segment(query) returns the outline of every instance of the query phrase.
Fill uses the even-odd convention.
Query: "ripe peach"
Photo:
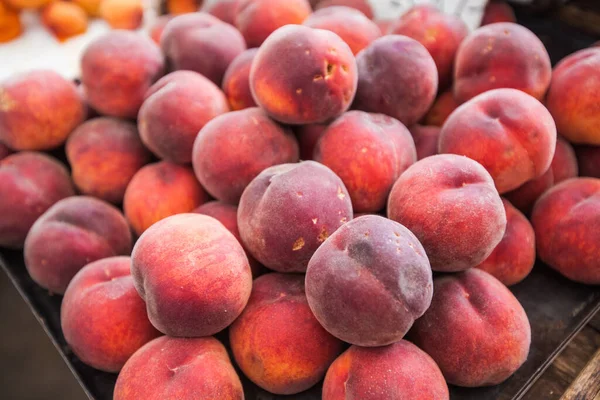
[[[79,6],[91,17],[98,17],[99,15],[100,4],[101,4],[103,0],[71,0],[71,1]]]
[[[238,55],[231,63],[227,69],[223,78],[222,88],[228,100],[231,109],[235,111],[257,106],[255,101],[254,101],[250,87],[250,72],[252,63],[257,53],[258,49],[254,48],[245,51]]]
[[[102,0],[99,10],[100,17],[106,21],[113,29],[124,29],[133,30],[137,29],[142,25],[144,14],[144,5],[142,0]]]
[[[54,1],[44,8],[42,15],[42,22],[52,33],[59,41],[65,41],[71,37],[85,33],[88,26],[88,17],[84,9],[75,3],[64,1]]]
[[[168,13],[174,15],[178,15],[188,13],[192,13],[198,11],[199,6],[202,2],[202,0],[166,0],[166,8]]]
[[[19,37],[23,30],[19,11],[8,7],[1,2],[0,3],[0,43],[4,43],[9,42]]]
[[[429,110],[424,119],[423,124],[428,125],[442,127],[447,119],[456,108],[460,105],[454,98],[452,91],[447,91],[440,94],[437,98],[432,106]]]
[[[218,18],[222,21],[230,24],[235,26],[235,19],[237,11],[238,4],[240,0],[215,0],[208,2],[204,3],[202,11],[210,14]]]
[[[409,128],[411,134],[414,140],[418,160],[437,154],[438,141],[441,130],[441,128],[434,126],[428,126],[415,124]]]

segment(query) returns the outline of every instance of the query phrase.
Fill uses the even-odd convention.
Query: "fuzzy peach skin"
[[[240,0],[213,0],[215,1],[204,2],[203,6],[202,11],[210,14],[218,18],[222,21],[230,24],[235,26],[235,19],[237,11],[237,7]]]
[[[102,0],[99,9],[100,17],[106,21],[113,29],[121,29],[134,30],[139,28],[142,24],[144,16],[144,4],[142,0]]]
[[[496,89],[479,95],[455,110],[445,123],[440,134],[438,149],[439,153],[450,153],[464,155],[482,164],[492,176],[498,190],[501,194],[517,188],[527,181],[543,175],[549,168],[555,151],[557,138],[556,127],[548,110],[536,99],[516,89]]]
[[[25,264],[32,279],[42,287],[52,292],[60,294],[64,293],[71,279],[86,265],[94,261],[109,257],[129,254],[132,246],[132,236],[126,220],[118,209],[104,201],[86,196],[73,196],[62,200],[53,205],[34,223],[25,240],[24,249]]]
[[[433,289],[431,268],[425,251],[415,236],[405,226],[377,215],[367,215],[352,220],[339,229],[318,249],[310,260],[306,274],[306,293],[309,305],[317,319],[329,333],[346,342],[365,347],[384,346],[401,340],[417,318],[421,317],[430,305]]]
[[[535,244],[535,234],[531,225],[527,218],[506,199],[502,199],[507,218],[507,225],[505,233],[502,239],[487,259],[475,267],[489,273],[506,285],[510,286],[520,282],[528,276],[534,266],[536,257]]]
[[[353,218],[352,206],[349,195],[341,179],[327,167],[313,161],[305,161],[297,164],[284,164],[268,168],[259,174],[247,187],[241,197],[238,212],[238,224],[242,241],[250,253],[266,267],[279,272],[305,272],[310,259],[318,247],[334,232],[341,226]]]
[[[242,385],[231,363],[225,347],[218,341],[212,337],[200,338],[173,338],[164,336],[156,339],[147,344],[135,353],[125,365],[118,377],[114,392],[113,400],[137,400],[142,399],[155,400],[196,400],[200,399],[231,400],[244,400],[244,395]]]
[[[438,154],[437,151],[438,141],[441,128],[434,126],[428,126],[416,124],[409,128],[411,134],[414,140],[417,154],[417,159],[420,160],[427,157]]]
[[[231,109],[235,111],[256,106],[256,102],[254,101],[250,87],[250,72],[252,63],[258,50],[256,47],[245,51],[238,55],[231,63],[227,69],[223,78],[222,89],[228,100]]]
[[[427,112],[433,103],[438,89],[437,69],[434,60],[425,47],[415,40],[401,35],[388,35],[375,40],[365,49],[357,55],[358,75],[358,88],[353,108],[374,113],[382,113],[395,118],[407,126],[411,125],[419,121]],[[402,64],[402,68],[397,67]]]
[[[249,47],[258,47],[262,45],[269,35],[284,25],[295,24],[302,24],[305,19],[311,14],[311,6],[307,0],[287,0],[283,2],[279,0],[239,0],[237,4],[235,20],[235,25],[240,31]]]
[[[85,33],[88,27],[88,16],[83,8],[78,5],[71,2],[63,1],[54,1],[43,9],[42,16],[42,23],[61,42],[78,35]]]
[[[171,15],[163,15],[158,17],[150,29],[149,33],[151,38],[156,44],[160,46],[160,43],[166,24],[175,17]]]
[[[378,26],[361,12],[353,8],[342,6],[331,6],[316,11],[307,18],[303,23],[303,25],[318,29],[330,30],[340,36],[349,46],[352,51],[355,55],[366,47],[374,40],[382,36],[382,32]]]
[[[43,70],[36,70],[15,75],[5,80],[0,83],[0,141],[10,148],[17,151],[32,150],[47,150],[55,148],[64,143],[69,135],[85,118],[85,107],[75,85],[53,71]]]
[[[527,215],[531,213],[535,203],[542,194],[551,187],[567,179],[573,178],[579,175],[577,160],[575,152],[572,146],[566,141],[560,137],[557,137],[556,148],[550,167],[544,174],[539,177],[532,180],[528,181],[516,189],[504,195],[514,206]]]
[[[600,231],[598,227],[600,223],[600,179],[592,178],[574,178],[562,182],[544,193],[537,202],[532,213],[531,220],[535,231],[538,255],[540,259],[569,279],[582,283],[594,285],[600,284]]]
[[[212,81],[197,73],[190,71],[177,71],[163,77],[150,88],[140,109],[138,117],[138,127],[142,141],[155,154],[162,159],[176,163],[183,164],[190,163],[192,159],[192,148],[199,131],[212,119],[229,111],[227,100],[224,94]]]
[[[67,343],[80,360],[96,369],[108,372],[118,372],[129,358],[142,346],[161,334],[151,324],[147,316],[145,304],[136,291],[130,271],[130,257],[108,257],[91,263],[77,273],[67,288],[61,307],[61,327]]]
[[[324,382],[322,400],[343,400],[350,399],[373,400],[449,400],[449,390],[440,369],[430,356],[408,341],[402,340],[389,346],[374,348],[365,348],[353,346],[336,359],[329,369]]]
[[[55,203],[66,197],[73,196],[75,192],[67,170],[63,164],[47,155],[33,152],[22,152],[7,156],[0,161],[0,216],[0,246],[15,249],[22,249],[26,236],[34,222],[49,208]]]
[[[197,337],[213,335],[228,327],[241,313],[248,302],[252,286],[252,274],[244,250],[233,234],[214,218],[198,214],[182,214],[169,217],[153,225],[138,240],[133,250],[131,268],[135,286],[141,297],[146,301],[148,314],[151,322],[160,331],[170,336],[179,337]]]
[[[342,6],[352,8],[358,10],[364,14],[367,18],[372,19],[374,18],[374,13],[370,4],[368,0],[321,0],[316,3],[315,9],[317,11],[324,8],[336,6]]]
[[[600,145],[600,132],[597,128],[600,124],[600,116],[597,98],[600,91],[600,47],[593,47],[571,54],[556,65],[552,74],[552,82],[546,100],[546,105],[554,118],[558,129],[562,136],[574,144]]]
[[[453,67],[456,53],[460,44],[468,34],[469,30],[465,23],[457,16],[443,13],[435,7],[427,5],[419,5],[413,7],[398,19],[389,29],[388,34],[394,34],[405,35],[418,41],[425,47],[434,59],[438,71],[439,87],[444,89],[452,83]]]
[[[543,99],[550,84],[552,70],[549,56],[543,44],[535,34],[523,26],[513,23],[496,23],[479,28],[470,34],[461,44],[456,55],[454,75],[454,96],[460,104],[484,92],[499,88],[514,88],[529,94],[539,100]]]
[[[299,158],[298,144],[292,132],[273,121],[259,108],[255,107],[225,114],[214,119],[204,126],[198,135],[194,144],[192,156],[193,165],[196,176],[205,189],[217,199],[233,204],[237,204],[244,190],[253,179],[266,168],[276,165],[297,162]]]
[[[145,166],[134,175],[126,189],[123,202],[124,213],[136,234],[140,235],[153,224],[172,215],[190,212],[202,204],[208,201],[209,197],[196,179],[191,168],[163,161]]]
[[[289,25],[276,30],[258,50],[250,71],[250,85],[255,102],[273,118],[283,123],[300,125],[326,122],[340,115],[350,107],[356,91],[358,73],[355,59],[348,45],[333,32],[296,25]]]
[[[191,13],[176,16],[165,27],[161,40],[161,47],[166,57],[171,70],[188,70],[200,73],[217,85],[220,86],[227,67],[236,57],[246,49],[246,44],[241,34],[232,26],[209,14],[203,13]]]
[[[585,177],[589,177],[600,178],[600,146],[577,146],[575,149],[577,157],[578,163],[579,172],[581,176]]]
[[[485,8],[481,23],[481,26],[502,22],[509,22],[516,23],[516,17],[512,8],[509,4],[504,1],[494,0],[490,0],[487,4]]]
[[[458,274],[441,276],[434,279],[434,294],[431,306],[422,318],[416,321],[409,335],[409,339],[433,358],[440,368],[449,384],[466,387],[492,386],[501,383],[511,376],[526,360],[529,352],[531,340],[531,329],[526,313],[514,295],[499,281],[491,275],[479,269],[471,269]]]
[[[318,141],[328,127],[328,124],[311,124],[307,125],[302,125],[293,128],[300,148],[300,160],[313,160],[314,150]]]
[[[380,114],[372,114],[361,111],[350,111],[341,116],[328,127],[317,143],[314,152],[314,160],[327,166],[341,178],[349,192],[354,212],[377,212],[385,207],[386,201],[393,184],[404,171],[418,160],[414,142],[407,128],[401,123],[393,118]]]
[[[446,91],[439,95],[430,109],[426,115],[423,120],[423,124],[426,125],[442,127],[447,119],[456,108],[460,105],[454,98],[452,91]]]
[[[229,335],[232,352],[237,364],[248,378],[262,388],[272,393],[286,395],[295,394],[310,388],[323,378],[329,366],[343,349],[343,343],[328,333],[314,317],[308,305],[305,293],[304,276],[288,274],[270,273],[255,280],[251,297],[242,315],[230,326]]]
[[[82,194],[90,195],[115,204],[121,204],[127,186],[137,171],[150,161],[151,155],[141,142],[135,125],[127,121],[105,117],[90,120],[79,126],[68,139],[66,147],[66,155],[72,170],[73,181]]]
[[[409,228],[423,244],[433,270],[443,272],[455,272],[474,267],[486,259],[501,240],[505,232],[507,220],[503,205],[489,173],[478,163],[466,157],[454,155],[435,155],[419,161],[407,169],[394,184],[388,200],[388,217]]]
[[[114,30],[93,41],[86,49],[83,54],[81,67],[82,73],[81,77],[86,99],[93,108],[103,115],[127,118],[136,118],[147,91],[151,85],[164,74],[164,60],[159,48],[149,37],[133,32]]]

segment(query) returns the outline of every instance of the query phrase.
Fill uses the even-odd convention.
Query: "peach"
[[[61,307],[61,327],[67,343],[80,360],[97,369],[108,372],[118,372],[129,358],[142,346],[160,335],[151,324],[147,317],[145,304],[136,291],[130,271],[130,258],[121,256],[102,259],[89,264],[77,273],[68,286]]]
[[[248,251],[260,262],[267,267],[279,272],[304,272],[311,257],[319,246],[334,232],[353,217],[351,201],[347,191],[341,179],[330,169],[313,161],[306,161],[298,164],[285,164],[268,168],[259,174],[247,187],[241,197],[238,212],[238,224],[241,238]]]
[[[202,2],[202,0],[166,0],[166,8],[168,13],[174,15],[178,15],[188,13],[192,13],[198,11],[199,6]]]
[[[70,0],[75,4],[76,4],[80,7],[91,17],[98,17],[99,15],[100,6],[103,1],[104,0]]]
[[[240,0],[215,0],[204,3],[202,11],[210,14],[218,18],[222,21],[230,24],[235,26],[235,20],[238,4]]]
[[[575,150],[577,156],[579,172],[581,176],[585,177],[589,177],[600,178],[600,146],[577,146]]]
[[[81,193],[99,198],[106,201],[117,204],[121,203],[128,184],[137,171],[150,161],[151,155],[141,142],[135,124],[117,119],[104,117],[90,120],[78,127],[68,139],[66,147],[66,155],[72,170],[73,181]]]
[[[393,184],[404,171],[418,159],[414,142],[407,128],[395,119],[381,114],[372,114],[361,111],[350,111],[341,116],[326,129],[316,145],[314,153],[314,160],[326,165],[341,178],[349,192],[354,212],[377,212],[385,207],[386,201]]]
[[[162,159],[181,164],[190,163],[192,159],[192,148],[199,131],[212,119],[229,111],[226,97],[220,89],[212,81],[197,73],[190,71],[177,71],[163,77],[150,88],[138,114],[138,127],[142,142],[155,154]]]
[[[508,200],[502,199],[507,218],[507,225],[505,233],[502,239],[487,259],[475,267],[489,273],[507,286],[510,286],[520,282],[528,276],[534,266],[536,257],[535,246],[535,234],[531,225],[525,216],[511,204]]]
[[[150,86],[161,77],[164,71],[164,60],[159,48],[150,38],[133,32],[115,30],[104,35],[92,42],[86,49],[82,57],[81,77],[86,99],[90,105],[101,114],[118,117],[131,118],[137,117],[138,111],[142,104],[146,93]]]
[[[486,5],[482,19],[481,26],[487,25],[495,23],[505,22],[509,22],[516,23],[516,18],[514,12],[512,8],[509,4],[504,1],[498,0],[491,0]]]
[[[556,126],[548,110],[536,99],[516,89],[496,89],[479,95],[455,110],[445,123],[440,134],[438,149],[440,153],[451,153],[464,155],[482,164],[492,176],[499,192],[504,193],[517,188],[527,181],[543,175],[550,166],[556,146]]]
[[[52,33],[59,41],[64,41],[74,36],[82,34],[87,31],[88,23],[88,17],[84,9],[75,3],[64,1],[54,1],[44,8],[42,15],[42,22]]]
[[[251,297],[243,313],[230,327],[229,335],[232,352],[237,363],[246,376],[260,387],[274,394],[295,394],[308,389],[313,386],[324,377],[328,367],[341,352],[343,348],[343,343],[329,334],[314,317],[308,305],[304,284],[304,276],[273,273],[262,276],[254,281]]]
[[[301,24],[311,13],[311,7],[307,0],[287,0],[284,2],[277,0],[239,0],[237,6],[235,20],[235,25],[240,31],[249,47],[258,47],[275,31],[282,26],[290,24]]]
[[[23,28],[21,20],[19,11],[13,9],[8,7],[1,2],[0,3],[0,43],[4,43],[9,42],[17,38],[22,34]]]
[[[577,144],[600,145],[600,133],[597,128],[600,123],[600,115],[598,111],[598,104],[596,99],[600,90],[600,47],[592,47],[571,54],[556,65],[552,75],[552,80],[546,100],[546,104],[556,123],[559,132],[569,141]]]
[[[289,25],[276,30],[258,50],[250,72],[250,85],[255,102],[264,109],[273,118],[281,122],[291,124],[302,124],[323,123],[340,115],[350,107],[356,91],[358,75],[356,62],[348,45],[333,32],[296,25]]]
[[[136,234],[140,235],[153,224],[167,217],[177,214],[190,212],[200,205],[208,201],[208,196],[196,179],[191,168],[163,161],[156,163],[150,164],[142,168],[134,175],[126,189],[123,202],[124,213]]]
[[[149,319],[156,328],[169,336],[186,337],[196,337],[213,335],[228,327],[241,313],[246,305],[250,296],[252,285],[252,275],[248,260],[242,247],[234,236],[217,219],[199,214],[180,214],[163,219],[152,226],[139,238],[133,250],[131,268],[135,286],[141,296],[146,302]]]
[[[312,28],[329,30],[340,36],[348,45],[355,55],[366,47],[373,41],[383,35],[380,28],[372,21],[361,12],[353,8],[340,6],[333,6],[318,10],[309,16],[302,24]]]
[[[318,10],[329,7],[336,6],[343,6],[355,9],[361,11],[368,19],[373,19],[374,15],[372,8],[368,0],[320,0],[314,9]]]
[[[428,126],[415,124],[409,128],[411,134],[414,140],[418,160],[437,154],[438,141],[441,130],[441,128],[434,126]]]
[[[38,70],[15,75],[0,83],[0,141],[10,148],[17,151],[30,150],[47,150],[55,148],[64,143],[71,132],[84,120],[85,114],[84,104],[74,84],[56,73],[48,70]]]
[[[166,26],[175,16],[169,15],[163,15],[158,17],[150,29],[150,37],[156,44],[160,46],[161,38],[162,40],[162,35]]]
[[[374,348],[366,348],[353,346],[336,359],[328,370],[323,387],[323,400],[341,400],[353,398],[367,400],[449,400],[449,390],[440,369],[430,356],[408,341],[402,340],[389,346]]]
[[[310,260],[306,274],[306,292],[308,303],[316,318],[329,333],[346,342],[365,347],[384,346],[401,340],[417,318],[421,317],[430,305],[432,294],[432,271],[425,251],[415,236],[401,224],[376,215],[367,215],[352,220],[339,229],[318,249]]]
[[[425,47],[415,40],[401,35],[388,35],[375,40],[365,49],[357,55],[358,73],[358,87],[353,108],[365,111],[385,114],[395,118],[407,126],[413,125],[425,115],[433,103],[438,87],[437,69],[433,59]],[[398,69],[399,64],[404,67]]]
[[[455,56],[460,44],[469,32],[468,27],[458,16],[443,13],[435,7],[427,5],[419,5],[413,7],[404,14],[390,27],[388,33],[393,34],[405,35],[418,41],[428,50],[435,62],[438,72],[439,88],[446,88],[451,84]]]
[[[534,97],[539,100],[543,99],[549,86],[552,73],[550,58],[543,44],[535,34],[523,26],[513,23],[496,23],[479,28],[470,34],[461,44],[456,55],[454,75],[454,96],[460,104],[484,92],[499,88],[511,88],[518,89]]]
[[[505,232],[507,220],[503,205],[489,173],[478,163],[466,157],[454,155],[435,155],[419,161],[407,169],[394,184],[388,202],[388,217],[410,229],[423,244],[433,270],[443,272],[455,272],[474,267],[486,259],[501,240]]]
[[[582,283],[595,285],[600,284],[600,231],[598,227],[600,223],[600,179],[592,178],[574,178],[562,182],[544,193],[536,203],[532,215],[531,220],[535,231],[538,255],[541,260],[569,279]]]
[[[25,240],[24,249],[25,264],[32,279],[41,286],[52,292],[60,294],[64,293],[70,281],[83,267],[91,262],[109,257],[129,254],[132,246],[132,237],[126,220],[117,208],[101,200],[84,196],[74,196],[59,201],[52,206],[34,223]]]
[[[550,167],[544,174],[539,177],[532,180],[528,181],[516,189],[504,195],[516,208],[529,216],[537,199],[549,188],[567,179],[578,176],[578,168],[577,159],[573,147],[562,138],[557,137],[556,148]]]
[[[6,247],[14,249],[22,249],[28,232],[34,223],[47,209],[60,200],[75,194],[74,189],[65,166],[56,160],[42,153],[22,152],[7,156],[0,161],[0,216],[0,247]]]
[[[212,337],[202,338],[180,338],[160,337],[147,344],[135,353],[125,365],[118,377],[114,392],[114,400],[160,399],[165,400],[190,400],[199,399],[244,400],[244,395],[242,385],[231,363],[226,350],[222,344]]]
[[[137,29],[142,25],[144,14],[144,5],[142,0],[102,0],[99,10],[100,17],[106,21],[113,29],[124,29],[133,30]]]
[[[162,49],[172,70],[188,70],[200,73],[220,87],[226,70],[231,62],[247,48],[242,35],[234,27],[221,21],[209,14],[203,13],[191,13],[177,16],[166,25],[161,40]]]
[[[432,357],[440,368],[447,382],[454,385],[466,387],[476,387],[496,385],[506,380],[524,363],[528,356],[531,340],[531,328],[526,314],[521,305],[511,292],[499,281],[491,275],[479,269],[471,269],[458,274],[441,276],[434,279],[434,293],[431,306],[422,318],[416,321],[409,335],[410,340]]]
[[[328,124],[311,124],[298,126],[294,130],[299,144],[300,152],[300,160],[313,160],[314,149],[318,141],[328,127]]]
[[[222,88],[228,100],[231,109],[235,111],[256,106],[250,87],[250,72],[252,63],[257,53],[258,49],[254,48],[245,51],[238,55],[231,63],[227,69],[223,78]]]
[[[447,119],[456,108],[460,105],[454,98],[452,91],[446,91],[439,95],[432,106],[424,117],[423,124],[428,125],[442,127]]]

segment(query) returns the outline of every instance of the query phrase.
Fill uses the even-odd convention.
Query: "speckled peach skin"
[[[318,3],[314,6],[315,10],[319,10],[324,8],[336,6],[343,6],[352,8],[361,11],[368,19],[373,19],[374,13],[370,4],[368,0],[321,0],[316,2]]]
[[[67,343],[80,360],[97,369],[108,372],[118,372],[129,358],[143,345],[161,334],[151,324],[147,317],[145,304],[135,289],[130,272],[130,257],[109,257],[89,264],[76,274],[66,290],[61,307],[61,327]]]
[[[442,128],[435,126],[429,126],[416,124],[408,128],[414,140],[417,154],[417,159],[420,160],[427,157],[438,154],[437,149],[439,136]]]
[[[445,122],[453,111],[460,105],[454,98],[452,91],[446,91],[439,95],[432,106],[427,113],[423,120],[423,124],[426,125],[442,127]]]
[[[307,125],[302,125],[294,127],[294,131],[299,144],[300,152],[300,160],[313,160],[314,149],[319,139],[323,134],[327,128],[329,124],[311,124]]]
[[[229,331],[230,343],[235,360],[247,377],[263,389],[275,394],[295,394],[310,388],[323,378],[329,366],[343,349],[343,343],[328,333],[313,316],[306,299],[303,275],[272,273],[262,276],[254,281],[252,294],[246,308],[242,314],[232,325]]]
[[[531,330],[527,315],[514,295],[499,281],[487,272],[477,269],[471,269],[458,274],[441,276],[434,278],[434,294],[431,306],[422,318],[416,321],[409,335],[409,339],[433,358],[440,368],[447,382],[458,386],[471,387],[491,386],[506,381],[526,360],[529,352],[531,339]]]
[[[222,89],[226,96],[232,110],[235,111],[257,106],[253,98],[250,86],[250,72],[252,63],[258,50],[256,47],[245,51],[237,56],[231,63],[227,69],[223,78]]]
[[[589,177],[600,178],[600,146],[577,146],[575,149],[578,162],[578,165],[580,176]]]
[[[486,5],[482,19],[481,26],[502,22],[508,22],[517,23],[516,18],[514,12],[512,8],[509,4],[504,1],[495,0],[491,0]]]
[[[367,215],[355,219],[342,226],[318,249],[310,260],[306,274],[306,292],[309,305],[316,318],[327,331],[338,338],[349,343],[366,347],[382,346],[400,341],[412,325],[429,307],[432,296],[432,271],[425,251],[415,236],[407,228],[396,222],[374,215]]]

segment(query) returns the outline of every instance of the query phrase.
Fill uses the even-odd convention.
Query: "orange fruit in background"
[[[0,3],[3,2],[8,6],[17,9],[35,9],[40,8],[48,4],[54,0],[2,0]]]
[[[99,16],[99,11],[102,0],[70,0],[74,3],[78,5],[85,10],[86,13],[90,16],[95,17]]]
[[[1,0],[0,3],[0,43],[4,43],[12,40],[20,36],[22,32],[22,26],[19,13],[17,11],[7,7]]]
[[[63,41],[69,38],[86,32],[88,24],[88,18],[86,13],[83,8],[74,3],[63,1],[56,1],[45,7],[42,13],[42,23],[56,36],[58,40]]]
[[[119,29],[124,29],[135,30],[141,26],[143,19],[144,8],[141,0],[102,0],[100,7],[100,15],[112,28]]]
[[[176,15],[198,11],[201,2],[194,0],[167,0],[166,5],[168,13]]]

